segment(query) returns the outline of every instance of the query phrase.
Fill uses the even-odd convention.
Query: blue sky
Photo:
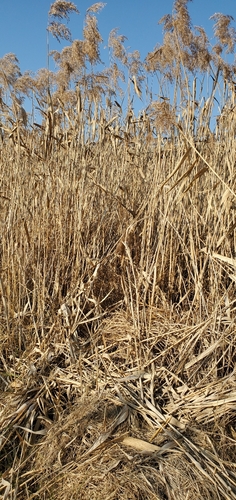
[[[21,71],[30,70],[34,72],[41,68],[46,66],[46,33],[47,17],[50,6],[53,2],[49,0],[0,0],[0,58],[11,51],[19,59]],[[98,25],[104,41],[101,47],[101,57],[106,63],[107,54],[106,47],[109,33],[114,28],[119,27],[119,33],[127,37],[126,45],[132,51],[138,49],[143,59],[154,48],[155,44],[162,41],[162,26],[157,24],[160,18],[165,14],[171,13],[173,5],[173,0],[107,0],[105,8],[98,14]],[[193,24],[203,26],[211,39],[213,21],[209,21],[209,17],[216,12],[232,15],[236,20],[236,0],[192,0],[188,5]],[[81,39],[83,22],[86,11],[94,2],[89,0],[75,0],[74,3],[80,12],[80,16],[72,14],[69,25],[74,39]],[[50,47],[59,50],[64,46],[51,38]]]
[[[34,73],[39,69],[47,66],[46,28],[48,19],[48,12],[53,0],[0,0],[0,58],[10,52],[15,54],[19,60],[21,72],[29,70]],[[113,28],[119,28],[119,34],[127,36],[126,47],[130,51],[139,50],[142,61],[157,43],[162,43],[162,26],[157,23],[163,15],[171,13],[173,6],[173,0],[107,0],[105,7],[98,15],[98,26],[103,39],[100,49],[101,58],[107,66],[109,59],[107,45],[109,33]],[[236,21],[236,0],[195,0],[188,2],[188,7],[193,24],[204,27],[210,40],[214,45],[213,34],[213,20],[209,20],[210,16],[217,12],[232,15]],[[68,26],[71,30],[73,39],[82,39],[83,23],[87,9],[95,2],[88,0],[73,0],[80,13],[71,15]],[[55,49],[59,51],[70,42],[59,43],[50,35],[50,50]],[[139,100],[138,106],[143,107]]]

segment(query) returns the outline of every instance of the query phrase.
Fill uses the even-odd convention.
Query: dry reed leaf
[[[137,95],[139,98],[140,99],[141,99],[141,95],[142,96],[140,88],[138,87],[137,80],[135,75],[134,74],[132,78],[132,82],[134,85],[135,91]]]
[[[185,193],[187,193],[190,188],[191,188],[195,181],[201,177],[204,173],[208,171],[208,167],[206,166],[204,167],[198,172],[197,173],[193,178],[191,182],[184,192]]]
[[[231,224],[229,228],[225,233],[225,234],[222,235],[217,242],[216,246],[217,248],[222,244],[225,239],[225,238],[229,238],[233,233],[236,226],[236,222],[232,224]]]
[[[6,500],[10,497],[9,496],[11,489],[11,484],[8,480],[7,482],[2,476],[1,481],[2,486],[6,489],[5,490],[4,493],[2,498],[4,499],[2,500]]]
[[[85,456],[86,456],[94,451],[104,443],[110,438],[115,429],[128,418],[129,412],[128,406],[126,405],[125,405],[120,412],[120,413],[111,426],[110,426],[108,431],[100,435],[99,437],[91,447],[84,455]]]
[[[22,381],[20,380],[15,380],[13,381],[8,385],[14,389],[17,389],[22,388],[23,384],[24,385]]]
[[[220,339],[211,345],[204,351],[187,363],[186,362],[185,369],[187,370],[195,364],[203,359],[207,356],[211,354],[220,344],[222,340],[222,338],[220,338]]]
[[[168,181],[175,175],[180,168],[184,162],[188,157],[191,151],[191,147],[187,149],[187,150],[182,157],[178,163],[176,167],[172,172],[165,180],[162,184],[161,187],[162,189]]]
[[[231,194],[228,188],[224,190],[224,192],[221,199],[221,204],[224,205],[225,208],[228,208],[228,205],[230,205],[230,196]]]
[[[28,433],[36,435],[46,435],[48,430],[47,429],[43,429],[36,431],[32,430],[32,429],[17,425],[12,426],[16,429],[21,429],[27,432]]]
[[[233,428],[232,426],[231,429],[232,436],[236,442],[236,432]]]
[[[187,179],[192,171],[196,163],[196,161],[191,165],[190,165],[189,169],[181,176],[171,188],[167,190],[167,193],[171,192],[183,179]],[[186,191],[184,191],[184,193],[188,191],[189,187],[188,187]],[[184,184],[183,182],[181,187],[181,189]],[[192,182],[190,185],[191,186]]]
[[[59,382],[64,382],[62,383],[70,385],[81,388],[81,382],[79,382],[76,380],[71,378],[67,378],[62,376],[58,377],[57,376],[55,380],[57,380]]]
[[[234,196],[232,197],[236,198],[236,194],[226,183],[222,177],[217,172],[209,163],[191,141],[184,133],[181,126],[178,124],[177,123],[178,128],[188,143],[195,152],[198,155],[211,171],[217,178],[222,184],[225,188],[229,190],[229,192]]]
[[[212,257],[217,259],[230,265],[234,267],[235,269],[236,267],[236,260],[213,252],[212,255]]]
[[[120,442],[125,445],[128,446],[129,446],[142,452],[149,452],[151,453],[156,452],[161,450],[161,447],[158,446],[148,442],[141,439],[135,438],[131,436],[124,436],[121,440]]]

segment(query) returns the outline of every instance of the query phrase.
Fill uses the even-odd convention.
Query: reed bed
[[[114,63],[104,73],[87,70],[100,60],[99,45],[101,41],[96,15],[104,4],[94,4],[87,12],[82,40],[77,40],[55,55],[58,71],[41,70],[34,79],[29,75],[20,75],[17,59],[10,53],[1,60],[0,71],[2,89],[0,150],[1,256],[0,296],[0,452],[1,494],[4,499],[112,499],[137,500],[236,499],[235,442],[236,377],[235,366],[235,226],[235,66],[224,61],[223,54],[233,52],[235,37],[231,16],[215,15],[215,34],[219,42],[210,50],[204,29],[200,33],[191,25],[186,0],[174,2],[172,14],[160,20],[164,25],[163,45],[154,49],[142,64],[137,53],[127,54],[124,47],[125,38],[113,29],[109,41]],[[139,98],[149,72],[156,74],[160,91],[167,88],[170,96],[153,101],[137,117],[132,107],[132,99]],[[74,4],[57,0],[50,8],[48,34],[69,40],[70,34],[59,21],[77,10]],[[20,98],[33,90],[42,116],[40,123],[27,124]],[[128,74],[127,108],[124,113],[117,98],[122,70]],[[211,76],[212,85],[207,99],[194,71],[198,71],[203,81]],[[214,127],[212,123],[216,99],[221,109]]]

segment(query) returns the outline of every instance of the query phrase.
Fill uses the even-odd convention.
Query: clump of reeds
[[[1,493],[4,498],[58,498],[171,499],[236,498],[235,447],[235,246],[235,101],[234,66],[224,61],[224,54],[233,50],[235,33],[229,22],[230,16],[214,15],[216,44],[211,51],[204,29],[192,27],[186,0],[174,2],[173,14],[161,19],[164,26],[163,45],[154,49],[142,64],[138,52],[126,53],[124,36],[113,30],[110,36],[111,66],[102,71],[95,69],[100,60],[99,46],[101,39],[95,15],[105,5],[97,3],[87,10],[82,40],[76,40],[53,55],[58,71],[42,70],[34,77],[28,73],[21,75],[18,61],[12,53],[0,60],[1,101],[0,168],[1,237],[0,316],[0,447]],[[160,97],[152,99],[153,89],[145,89],[151,99],[138,118],[131,106],[133,98],[140,98],[145,86],[145,71],[156,73]],[[50,19],[66,19],[69,12],[78,12],[74,3],[57,1],[51,5],[48,32],[66,39],[64,28],[55,31]],[[33,92],[43,119],[27,125],[23,107],[23,97]],[[117,95],[125,77],[128,89],[127,109]],[[210,71],[212,84],[209,95],[205,95],[205,82]],[[220,107],[217,122],[213,125],[216,98]]]

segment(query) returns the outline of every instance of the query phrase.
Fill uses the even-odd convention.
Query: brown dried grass
[[[236,499],[235,444],[236,437],[235,420],[236,397],[235,370],[235,161],[235,124],[233,83],[229,82],[226,102],[214,133],[208,131],[214,96],[220,77],[218,72],[208,101],[202,107],[198,102],[196,119],[192,97],[196,98],[196,86],[193,82],[193,95],[187,90],[188,104],[177,118],[177,109],[165,99],[152,103],[138,120],[130,110],[123,122],[117,111],[121,106],[103,108],[100,96],[104,74],[88,77],[75,93],[60,89],[53,93],[44,85],[42,71],[38,81],[38,97],[42,107],[44,120],[30,131],[19,117],[19,105],[15,99],[11,119],[2,100],[1,105],[5,118],[0,152],[1,266],[0,293],[0,461],[1,479],[0,492],[4,499],[148,499]],[[182,61],[188,56],[181,52],[181,41],[189,24],[185,0],[175,3],[176,17],[165,19],[165,30],[174,28],[180,44],[178,55]],[[104,5],[98,2],[87,14],[87,42],[92,43],[92,26],[95,30],[94,45],[82,57],[99,58],[99,35],[93,14]],[[4,59],[5,76],[13,92],[18,70],[17,61],[13,56]],[[109,42],[125,65],[129,63],[122,45],[125,40],[114,31]],[[149,64],[160,64],[160,52],[148,57]],[[193,56],[189,53],[183,82]],[[59,58],[64,65],[67,56],[65,51]],[[217,16],[218,32],[224,20]],[[67,74],[74,74],[75,59]],[[65,10],[67,2],[55,2]],[[138,72],[133,81],[140,83]],[[55,102],[61,113],[55,114]],[[167,141],[163,140],[163,129],[167,134]]]

